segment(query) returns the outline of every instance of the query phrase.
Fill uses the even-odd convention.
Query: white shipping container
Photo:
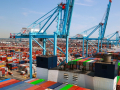
[[[41,78],[47,80],[48,80],[48,69],[42,68],[37,67],[37,78]]]
[[[86,62],[86,70],[89,70],[89,63],[93,61],[93,60]]]
[[[94,77],[93,80],[94,86],[94,90],[117,90],[115,89],[116,83],[115,85],[116,79],[115,77],[115,79],[111,79],[98,77]]]
[[[69,74],[67,72],[63,71],[59,71],[58,74],[58,82],[63,83],[69,81],[64,78],[64,73]],[[69,75],[68,78],[69,80]]]
[[[7,61],[14,61],[11,59],[7,59]]]
[[[6,71],[8,71],[8,68],[7,67],[3,67],[1,68],[5,68]]]
[[[77,85],[81,87],[85,88],[85,74],[78,74],[78,78]]]
[[[59,71],[57,70],[49,70],[48,73],[48,81],[52,81],[57,82],[58,76]]]
[[[2,57],[7,57],[5,56],[0,56],[0,57],[4,58]]]
[[[85,88],[88,88],[92,90],[94,89],[93,78],[92,76],[84,75],[85,77]],[[97,90],[97,89],[96,88],[96,90]]]
[[[12,59],[16,59],[16,57],[12,57]]]
[[[117,75],[114,79],[114,83],[113,90],[116,90],[117,82]]]

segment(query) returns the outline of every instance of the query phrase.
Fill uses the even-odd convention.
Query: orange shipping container
[[[73,86],[67,90],[75,90],[80,87],[78,86]]]
[[[6,81],[0,83],[0,88],[2,88],[9,85],[19,82],[19,80],[13,79]]]
[[[45,90],[47,88],[43,87],[39,87],[39,88],[33,90]]]
[[[48,81],[38,86],[45,87],[46,87],[46,88],[56,83],[57,82]]]
[[[35,90],[41,87],[37,85],[34,86],[26,89],[24,90]]]

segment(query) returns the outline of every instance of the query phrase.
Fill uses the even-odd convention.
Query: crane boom
[[[66,11],[64,18],[64,23],[63,28],[62,35],[67,35],[68,37],[69,33],[70,27],[72,16],[73,9],[74,3],[75,0],[66,0],[67,4],[66,2],[67,5],[66,6],[65,13]]]
[[[104,36],[107,24],[109,15],[111,5],[112,1],[113,0],[109,0],[109,2],[106,14],[105,19],[105,20],[103,27],[102,34],[102,38],[103,40]]]

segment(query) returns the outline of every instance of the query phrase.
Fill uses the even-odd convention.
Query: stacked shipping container
[[[92,58],[89,57],[85,58],[81,59],[83,58],[80,59],[76,59],[68,62],[67,67],[67,68],[76,69],[82,69],[90,71],[95,71],[95,63],[98,61],[102,61],[102,58]]]

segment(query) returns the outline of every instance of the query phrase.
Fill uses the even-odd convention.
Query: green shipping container
[[[120,78],[120,76],[117,76],[117,84]]]
[[[120,66],[120,62],[118,62],[118,66]]]
[[[74,85],[69,84],[60,89],[61,90],[67,90],[73,86]]]
[[[73,60],[69,63],[72,64],[74,64],[72,63],[76,60]]]
[[[71,63],[71,61],[69,61],[68,64],[69,66]]]
[[[29,84],[31,84],[35,85],[44,81],[46,80],[44,79],[41,79],[34,81]]]
[[[76,65],[78,63],[76,62],[83,59],[76,59],[71,61],[70,62],[69,60],[68,65],[72,64]]]
[[[77,61],[83,60],[81,59],[77,59],[72,62],[74,63],[72,64],[77,65]]]
[[[120,62],[118,62],[118,69],[119,71],[120,63]]]
[[[91,60],[87,60],[83,62],[83,66],[86,66],[86,62],[90,61]]]

